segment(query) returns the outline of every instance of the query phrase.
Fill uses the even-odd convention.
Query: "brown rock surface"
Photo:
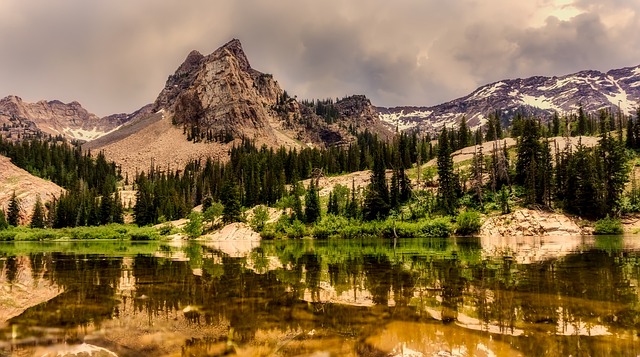
[[[521,209],[509,214],[488,217],[484,222],[480,231],[480,236],[553,236],[590,234],[589,229],[580,226],[576,219],[562,214],[545,211],[526,209]]]
[[[6,212],[9,202],[14,191],[20,201],[21,222],[25,223],[29,222],[38,194],[43,203],[50,201],[54,197],[58,197],[64,189],[52,182],[36,177],[12,164],[9,158],[0,155],[0,208]]]
[[[52,101],[39,101],[35,103],[28,103],[16,96],[8,96],[0,100],[0,123],[11,123],[17,120],[27,126],[31,132],[36,128],[46,134],[50,134],[54,136],[60,135],[68,139],[91,140],[106,134],[122,124],[127,118],[115,117],[100,118],[84,109],[78,102],[64,103],[56,100]]]

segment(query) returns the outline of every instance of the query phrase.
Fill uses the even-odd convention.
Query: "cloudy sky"
[[[77,100],[87,109],[101,116],[119,112],[131,112],[154,100],[167,78],[194,48],[206,55],[233,38],[239,38],[253,67],[263,72],[272,73],[284,89],[300,98],[340,97],[351,94],[365,94],[378,106],[433,105],[468,94],[479,86],[502,79],[544,75],[563,75],[586,69],[606,70],[640,64],[640,0],[532,0],[522,1],[500,0],[325,0],[321,1],[293,0],[110,0],[98,1],[76,0],[41,1],[37,0],[0,0],[0,98],[13,93],[28,101],[59,99],[66,102]]]

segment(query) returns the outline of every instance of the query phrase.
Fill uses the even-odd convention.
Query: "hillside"
[[[25,225],[29,222],[38,194],[43,203],[51,200],[55,197],[57,197],[65,190],[57,185],[51,182],[34,176],[12,164],[10,159],[0,155],[0,208],[6,212],[9,202],[14,190],[21,204],[21,220]]]
[[[84,149],[103,150],[109,159],[116,161],[129,174],[148,168],[152,161],[159,167],[181,168],[190,159],[207,156],[223,159],[231,146],[239,144],[244,139],[252,140],[258,146],[295,148],[343,145],[354,140],[354,133],[367,130],[389,139],[392,134],[377,117],[375,110],[368,99],[363,96],[346,97],[335,102],[299,102],[280,87],[272,75],[259,72],[251,67],[239,41],[234,39],[207,56],[193,50],[168,80],[153,105],[145,112],[130,118],[127,123],[111,133],[84,145]]]
[[[619,110],[626,114],[636,113],[640,98],[640,66],[611,70],[605,73],[599,71],[589,70],[558,77],[550,77],[538,76],[521,79],[506,79],[480,87],[463,97],[438,105],[427,107],[410,107],[376,108],[381,120],[402,130],[417,128],[425,132],[438,132],[443,126],[457,125],[461,117],[465,116],[470,127],[476,127],[485,124],[488,116],[498,110],[504,124],[509,123],[511,118],[518,112],[539,117],[546,120],[556,112],[560,115],[575,113],[581,103],[586,112],[594,112],[601,109]]]

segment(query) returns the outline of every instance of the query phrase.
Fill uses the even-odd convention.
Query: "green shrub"
[[[0,241],[14,241],[16,236],[18,233],[18,232],[12,229],[9,229],[5,230],[0,230]]]
[[[264,229],[260,232],[260,235],[263,240],[273,240],[277,238],[280,238],[280,234],[276,231],[274,226],[270,225],[265,225]]]
[[[482,224],[481,222],[480,215],[477,211],[470,210],[461,213],[457,216],[456,221],[456,234],[463,235],[471,235],[475,233],[479,232]]]
[[[179,230],[170,222],[164,222],[158,229],[159,234],[163,236],[171,235],[177,233],[178,233]]]
[[[328,214],[323,216],[320,221],[316,223],[313,229],[313,236],[318,239],[326,239],[335,236],[340,235],[343,230],[349,225],[349,221],[345,217]]]
[[[291,224],[291,225],[286,228],[286,234],[288,238],[303,238],[306,234],[306,226],[301,221],[296,219]]]
[[[188,216],[189,221],[185,225],[183,229],[184,233],[190,238],[197,238],[203,234],[203,218],[201,213],[197,212],[191,212]]]
[[[156,240],[160,238],[160,233],[155,229],[151,227],[137,227],[129,230],[128,235],[131,240],[140,241],[152,240]]]
[[[623,227],[621,221],[618,219],[614,219],[607,216],[606,218],[596,221],[594,229],[594,234],[599,235],[615,235],[623,233]]]
[[[421,235],[427,237],[449,237],[452,232],[452,228],[448,218],[441,217],[423,223],[421,230]]]

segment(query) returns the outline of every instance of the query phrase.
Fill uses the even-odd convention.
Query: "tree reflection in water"
[[[394,246],[382,241],[309,241],[265,242],[247,257],[230,257],[217,250],[193,244],[183,248],[166,248],[150,254],[84,254],[38,251],[36,244],[28,252],[12,253],[12,248],[0,246],[0,281],[8,292],[25,277],[48,280],[60,289],[61,295],[30,308],[7,322],[0,332],[0,352],[33,348],[33,341],[40,345],[89,340],[117,351],[123,355],[169,355],[177,349],[192,355],[213,355],[232,352],[296,354],[327,350],[335,354],[390,353],[399,347],[432,353],[427,346],[449,351],[488,348],[506,355],[519,351],[527,355],[549,354],[554,355],[627,355],[640,353],[637,336],[640,326],[638,287],[640,267],[636,249],[609,248],[592,241],[577,250],[521,264],[518,248],[492,255],[482,248],[479,240],[431,240],[401,240]],[[161,341],[142,346],[153,335]],[[117,328],[129,330],[115,337]],[[418,338],[411,331],[422,331]]]

